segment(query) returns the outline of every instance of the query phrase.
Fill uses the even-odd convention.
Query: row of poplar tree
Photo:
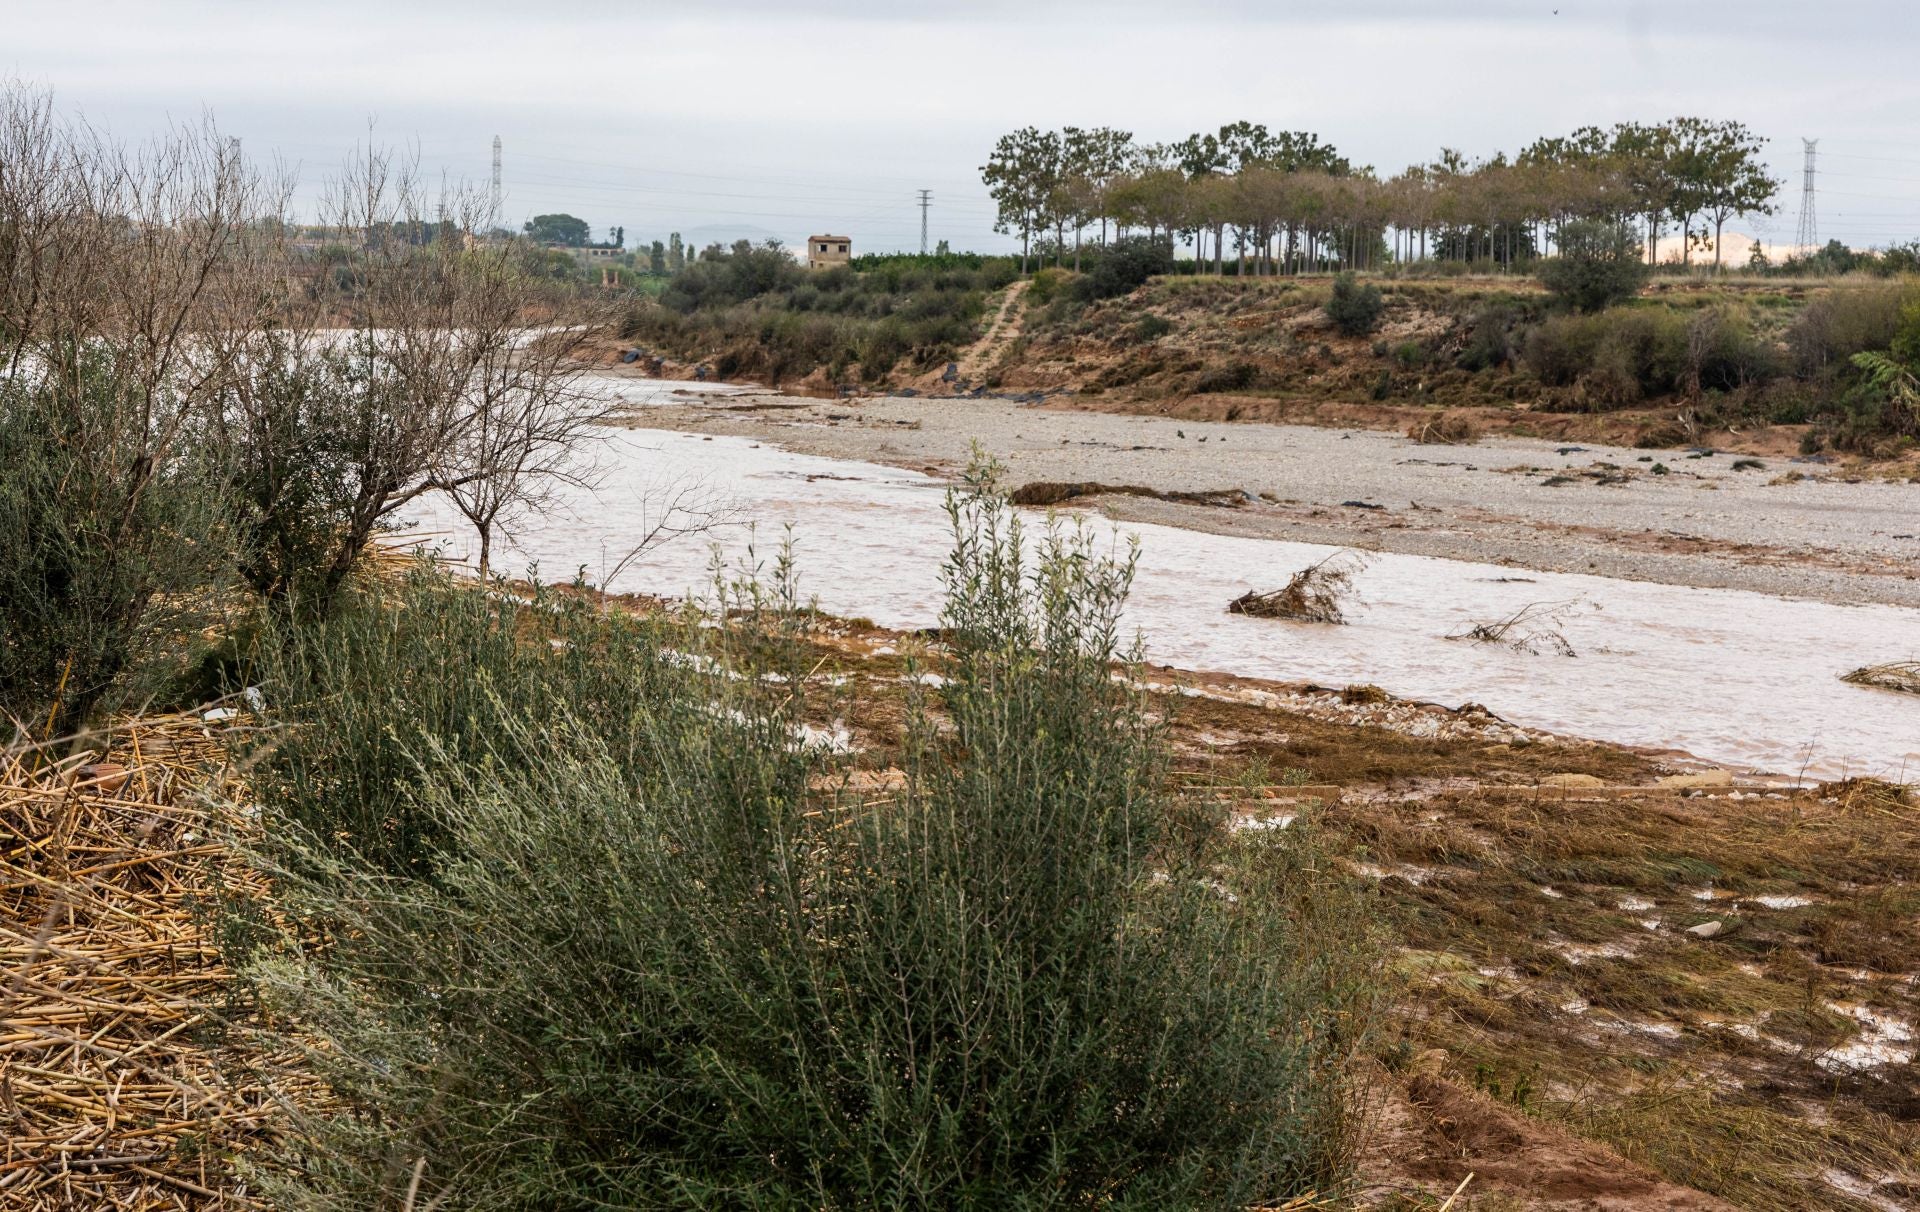
[[[1310,131],[1279,131],[1242,121],[1166,144],[1137,141],[1131,132],[1107,127],[1017,130],[1000,138],[980,172],[998,208],[995,230],[1021,237],[1023,264],[1039,245],[1061,259],[1076,255],[1083,241],[1131,234],[1193,246],[1196,258],[1221,271],[1228,256],[1253,273],[1286,273],[1433,259],[1514,264],[1550,252],[1560,225],[1579,218],[1605,220],[1638,229],[1652,260],[1663,233],[1683,232],[1682,261],[1709,252],[1720,267],[1723,226],[1738,215],[1771,214],[1781,185],[1761,159],[1765,142],[1741,122],[1682,117],[1659,123],[1584,127],[1564,137],[1540,138],[1520,152],[1473,161],[1454,149],[1390,177],[1358,165]]]

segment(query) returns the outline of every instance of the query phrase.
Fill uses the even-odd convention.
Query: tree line
[[[1738,121],[1679,117],[1664,122],[1582,127],[1568,135],[1540,138],[1519,152],[1472,161],[1455,148],[1389,177],[1354,162],[1311,131],[1278,131],[1244,120],[1168,143],[1139,142],[1131,132],[1105,127],[1048,131],[1029,126],[1000,137],[980,172],[997,206],[995,230],[1021,237],[1023,267],[1037,252],[1077,263],[1083,243],[1136,234],[1168,245],[1187,244],[1219,274],[1231,255],[1239,272],[1264,274],[1353,269],[1434,259],[1511,265],[1551,252],[1564,225],[1578,219],[1605,221],[1637,232],[1651,261],[1661,235],[1676,229],[1684,235],[1682,261],[1709,250],[1720,269],[1724,226],[1737,216],[1772,213],[1781,184],[1760,158],[1765,141]]]

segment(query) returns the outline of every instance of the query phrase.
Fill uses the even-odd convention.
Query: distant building
[[[809,236],[807,262],[809,269],[822,269],[849,264],[851,238],[846,236],[826,235]]]

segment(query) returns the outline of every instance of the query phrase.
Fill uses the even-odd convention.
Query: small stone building
[[[815,235],[808,238],[807,249],[807,264],[810,269],[830,268],[849,264],[850,256],[851,237],[831,235]]]

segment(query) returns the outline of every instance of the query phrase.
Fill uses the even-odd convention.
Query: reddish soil
[[[1455,1208],[1494,1207],[1518,1210],[1602,1212],[1732,1212],[1735,1206],[1710,1195],[1675,1184],[1597,1144],[1525,1116],[1436,1076],[1420,1073],[1404,1083],[1385,1077],[1375,1089],[1378,1102],[1362,1162],[1362,1178],[1373,1200],[1415,1192],[1443,1200],[1471,1175]]]

